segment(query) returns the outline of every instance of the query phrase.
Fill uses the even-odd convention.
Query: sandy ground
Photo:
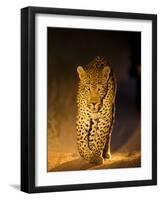
[[[48,136],[48,172],[59,171],[80,170],[99,169],[103,169],[126,168],[130,168],[141,167],[141,155],[140,151],[141,147],[140,132],[140,123],[138,123],[138,126],[134,129],[133,130],[132,134],[127,138],[126,139],[127,134],[124,136],[125,131],[121,131],[121,128],[119,134],[118,132],[118,136],[113,135],[111,146],[111,150],[112,156],[110,160],[106,159],[103,164],[99,165],[90,164],[86,161],[81,158],[77,150],[76,141],[76,137],[73,135],[68,134],[68,138],[66,132],[63,132],[62,136],[56,137]],[[124,138],[124,140],[120,140],[123,139]]]
[[[48,169],[49,172],[54,171],[60,171],[79,170],[99,169],[124,168],[129,168],[136,167],[140,167],[141,163],[141,157],[139,152],[123,153],[115,153],[113,154],[111,159],[106,159],[103,164],[99,165],[90,164],[82,159],[79,155],[70,153],[54,153],[51,152],[47,155],[49,156]]]
[[[124,132],[126,131],[121,131],[121,128],[119,134],[118,132],[118,136],[113,135],[111,146],[111,151],[112,155],[111,159],[106,159],[103,164],[99,165],[90,164],[86,161],[81,158],[77,150],[76,141],[76,137],[73,135],[68,134],[68,138],[66,132],[63,132],[61,136],[57,137],[48,136],[48,172],[59,171],[80,170],[99,169],[130,168],[141,167],[141,155],[140,151],[141,147],[140,133],[140,122],[136,128],[135,128],[130,136],[126,138],[127,134],[125,136]]]
[[[113,138],[111,146],[111,151],[112,155],[111,159],[106,159],[103,164],[99,165],[90,164],[86,161],[81,158],[77,150],[76,142],[76,138],[75,137],[74,139],[72,135],[67,137],[66,138],[66,142],[65,144],[64,139],[65,135],[61,135],[60,137],[54,138],[48,137],[48,172],[59,171],[79,170],[100,169],[104,169],[125,168],[130,168],[141,167],[141,155],[140,151],[141,147],[140,140],[140,125],[138,125],[138,126],[131,135],[125,143],[116,146],[119,148],[115,148],[115,138]],[[121,134],[120,137],[124,137]]]

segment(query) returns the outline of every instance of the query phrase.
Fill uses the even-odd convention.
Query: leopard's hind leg
[[[111,157],[110,145],[111,141],[111,133],[110,133],[107,138],[107,141],[104,148],[103,153],[103,158],[108,159],[112,158]]]
[[[111,152],[110,148],[111,144],[111,136],[113,128],[114,121],[115,115],[115,105],[113,105],[113,111],[112,109],[113,114],[112,115],[112,119],[110,131],[107,135],[106,139],[106,143],[104,148],[103,151],[103,158],[108,159],[112,158],[111,157]]]

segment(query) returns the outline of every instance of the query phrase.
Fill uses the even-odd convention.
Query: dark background
[[[77,152],[76,143],[76,132],[75,128],[76,114],[76,97],[78,82],[78,75],[76,69],[79,64],[83,66],[87,64],[97,56],[103,56],[111,65],[116,75],[117,81],[116,110],[116,118],[113,131],[111,147],[112,152],[123,151],[129,152],[134,151],[140,151],[140,91],[141,83],[140,85],[141,49],[141,32],[135,32],[114,31],[100,30],[91,30],[59,28],[49,28],[48,29],[48,151],[52,151]]]

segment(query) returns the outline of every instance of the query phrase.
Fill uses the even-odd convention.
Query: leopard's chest
[[[100,110],[100,112],[91,114],[90,129],[88,137],[89,144],[89,148],[91,149],[95,146],[101,145],[102,142],[104,138],[108,135],[110,128],[110,127],[112,124],[112,112],[110,113],[106,112],[109,110]],[[97,144],[95,144],[96,138],[97,136],[98,140],[97,138]]]

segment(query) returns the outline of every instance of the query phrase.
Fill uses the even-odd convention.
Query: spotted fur
[[[100,57],[96,57],[93,61],[84,67],[80,66],[77,67],[77,73],[78,71],[80,81],[79,82],[77,98],[77,106],[78,110],[77,119],[77,142],[78,150],[80,154],[83,158],[91,163],[95,163],[99,164],[103,162],[105,158],[111,158],[110,148],[110,144],[115,114],[115,107],[116,85],[116,79],[114,74],[108,63],[104,59]]]

